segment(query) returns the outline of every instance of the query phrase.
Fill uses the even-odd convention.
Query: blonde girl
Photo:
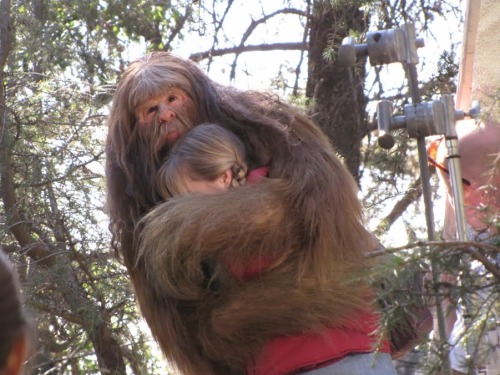
[[[203,193],[208,194],[226,191],[232,187],[240,186],[245,183],[248,169],[245,162],[245,148],[240,139],[232,132],[216,124],[203,124],[194,128],[180,138],[173,148],[168,159],[158,171],[157,187],[160,194],[164,199],[174,196],[192,193]]]

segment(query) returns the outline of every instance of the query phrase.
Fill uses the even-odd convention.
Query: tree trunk
[[[97,304],[89,299],[86,295],[85,291],[78,281],[74,271],[71,266],[70,259],[64,255],[60,255],[58,261],[59,272],[63,272],[66,283],[61,286],[61,291],[72,312],[79,315],[83,321],[82,327],[87,334],[94,347],[95,354],[100,368],[100,372],[104,375],[126,375],[126,369],[123,352],[118,341],[113,335],[110,327],[110,323],[106,321],[104,314]],[[61,278],[60,274],[56,279]]]
[[[333,50],[333,58],[343,38],[348,35],[350,30],[361,32],[366,31],[365,15],[358,7],[355,0],[348,4],[344,3],[332,6],[330,0],[315,0],[313,7],[313,14],[311,20],[308,77],[306,96],[311,100],[310,115],[329,137],[339,153],[345,160],[347,166],[355,178],[359,179],[359,170],[361,155],[361,140],[366,133],[368,128],[365,111],[366,101],[363,90],[364,62],[360,61],[356,64],[356,68],[344,68],[339,66],[334,59],[325,58],[325,51]]]

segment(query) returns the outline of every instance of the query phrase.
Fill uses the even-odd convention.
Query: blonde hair
[[[235,187],[244,184],[246,180],[247,167],[245,161],[245,149],[241,140],[232,132],[218,125],[209,123],[196,126],[177,141],[168,158],[158,172],[157,181],[157,188],[160,195],[165,199],[174,196],[187,194],[189,186],[189,180],[214,181],[226,171],[231,169],[232,175],[231,187]]]

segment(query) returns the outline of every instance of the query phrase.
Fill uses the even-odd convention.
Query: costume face
[[[156,121],[160,127],[160,133],[163,138],[165,143],[172,144],[183,134],[194,125],[196,109],[192,99],[188,96],[186,92],[176,87],[172,87],[160,94],[152,97],[140,105],[136,108],[135,115],[138,127],[154,128]]]

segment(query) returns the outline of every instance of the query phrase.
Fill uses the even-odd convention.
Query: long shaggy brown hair
[[[363,253],[376,247],[374,237],[365,229],[356,183],[318,127],[297,110],[268,94],[248,91],[243,92],[214,83],[193,63],[167,53],[158,52],[132,63],[123,75],[117,89],[111,114],[106,148],[107,160],[108,207],[114,246],[122,256],[130,274],[142,312],[167,357],[186,374],[240,374],[266,341],[279,335],[296,333],[344,324],[355,310],[367,307],[367,289],[351,278],[368,267]],[[172,198],[161,204],[155,186],[156,173],[163,157],[168,156],[168,147],[156,143],[158,128],[138,129],[134,113],[136,106],[167,87],[178,87],[186,92],[197,108],[196,121],[190,127],[206,122],[218,123],[235,133],[245,143],[248,167],[269,166],[269,180],[235,189],[228,193],[209,196],[190,195]],[[260,275],[246,282],[235,280],[224,266],[254,261],[260,257],[275,259]],[[205,264],[211,265],[208,284]]]

